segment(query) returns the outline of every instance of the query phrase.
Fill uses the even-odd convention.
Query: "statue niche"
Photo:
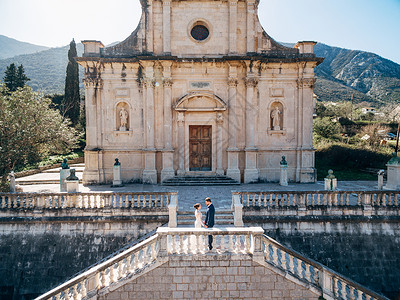
[[[283,117],[284,119],[283,110],[283,105],[279,102],[275,102],[271,104],[270,111],[270,126],[271,130],[278,131],[283,130]]]
[[[121,102],[117,104],[116,109],[116,130],[121,131],[129,131],[130,126],[129,125],[130,121],[129,114],[129,106],[128,104],[124,102]]]

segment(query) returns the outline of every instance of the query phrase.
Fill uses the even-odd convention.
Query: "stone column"
[[[255,52],[255,45],[254,41],[255,31],[255,0],[247,0],[247,36],[246,34],[247,40],[247,53],[251,53]]]
[[[236,54],[237,52],[237,37],[236,33],[237,29],[237,1],[239,0],[229,0],[229,53],[232,54]]]
[[[154,105],[154,89],[153,66],[153,61],[144,63],[146,76],[144,82],[144,86],[146,90],[145,109],[144,115],[145,119],[144,123],[145,129],[146,148],[145,149],[145,166],[143,172],[142,179],[144,183],[154,184],[157,183],[157,175],[155,158],[154,133],[155,122],[154,121],[155,108]]]
[[[223,138],[222,134],[223,132],[222,128],[223,124],[223,116],[222,112],[217,112],[216,118],[217,130],[216,150],[217,156],[216,155],[217,161],[216,175],[224,175],[224,170],[222,164],[222,142]]]
[[[162,63],[164,68],[163,76],[164,76],[163,82],[164,100],[164,108],[163,106],[164,114],[164,131],[163,129],[164,147],[162,155],[163,167],[161,173],[161,182],[167,179],[171,178],[175,176],[175,172],[173,166],[173,158],[174,152],[172,146],[172,138],[173,134],[172,129],[172,87],[171,68],[172,62],[168,61]]]
[[[246,85],[246,146],[245,151],[246,155],[245,160],[244,183],[248,183],[253,182],[258,180],[259,176],[259,172],[257,166],[257,150],[255,146],[255,106],[253,102],[254,94],[254,90],[258,82],[253,73],[249,73],[245,81]]]
[[[171,9],[170,4],[171,6],[171,0],[163,0],[163,9],[162,7],[163,15],[163,51],[165,55],[170,55],[171,53]]]
[[[241,181],[239,166],[239,150],[237,147],[237,110],[236,101],[237,89],[237,85],[238,81],[236,77],[229,77],[228,82],[229,87],[229,91],[228,122],[228,126],[229,148],[227,149],[228,157],[228,167],[226,175],[231,178],[239,182]],[[237,68],[234,68],[235,73]],[[230,67],[231,72],[232,67]]]
[[[179,112],[177,113],[178,133],[178,155],[179,167],[177,173],[177,174],[181,176],[185,174],[185,168],[184,164],[185,158],[185,135],[184,118],[184,114],[183,112]]]

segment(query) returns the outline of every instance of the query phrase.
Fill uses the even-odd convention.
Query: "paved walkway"
[[[179,206],[181,210],[192,210],[195,203],[200,202],[203,206],[205,197],[212,197],[216,209],[230,209],[232,201],[231,191],[301,191],[324,190],[324,183],[320,181],[315,183],[309,184],[290,183],[288,187],[283,187],[276,183],[267,183],[245,184],[230,186],[170,186],[142,184],[127,184],[122,187],[112,187],[109,185],[94,185],[86,186],[80,185],[80,192],[110,191],[121,192],[133,192],[177,191],[179,196]],[[24,192],[60,192],[60,185],[53,183],[49,184],[44,182],[59,182],[59,169],[54,169],[44,173],[18,178],[16,182],[27,181],[36,182],[36,184],[21,185]],[[377,189],[377,181],[338,181],[338,190],[372,190]],[[82,178],[82,170],[81,165],[71,166],[77,169],[76,173],[79,178]]]

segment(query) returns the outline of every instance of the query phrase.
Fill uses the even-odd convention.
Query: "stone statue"
[[[285,166],[287,166],[287,162],[284,155],[283,157],[282,155],[282,160],[280,161],[280,165]]]
[[[64,169],[70,169],[70,168],[67,163],[67,159],[64,158],[62,163],[61,164],[61,168]]]
[[[396,152],[393,152],[392,154],[392,158],[389,160],[387,164],[392,165],[399,165],[400,163],[400,158],[398,157]]]
[[[275,130],[279,130],[281,129],[280,126],[281,117],[280,116],[281,112],[278,107],[274,107],[276,108],[271,112],[272,125],[272,129]]]
[[[79,179],[75,174],[76,169],[75,171],[75,169],[71,169],[70,172],[70,176],[67,177],[66,180],[73,181],[79,181]]]
[[[120,131],[126,131],[127,127],[128,113],[126,109],[124,108],[123,107],[120,111],[120,123],[121,121],[120,127]]]

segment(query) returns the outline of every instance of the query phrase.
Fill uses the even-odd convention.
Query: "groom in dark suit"
[[[215,209],[210,198],[208,196],[205,200],[205,202],[207,206],[207,210],[206,212],[204,224],[205,228],[212,228],[214,225],[214,223]],[[208,237],[208,244],[209,250],[212,250],[213,246],[212,244],[213,242],[213,237],[214,236],[210,235]]]

